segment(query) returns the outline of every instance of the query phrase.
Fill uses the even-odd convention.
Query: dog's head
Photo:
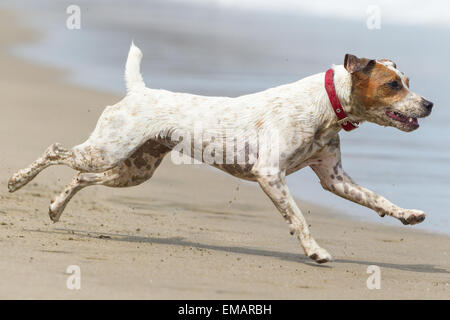
[[[344,64],[345,69],[351,74],[352,82],[352,97],[354,101],[355,110],[353,112],[365,120],[384,126],[391,126],[407,132],[417,129],[419,126],[417,118],[425,117],[429,115],[434,104],[421,96],[413,92],[409,88],[409,79],[401,72],[396,67],[395,63],[386,59],[372,60],[364,58],[358,58],[354,55],[346,54]]]

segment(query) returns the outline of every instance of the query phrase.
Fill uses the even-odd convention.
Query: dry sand
[[[9,46],[26,41],[38,41],[37,35],[20,27],[16,16],[0,10],[0,65],[1,109],[0,202],[0,298],[67,298],[71,299],[88,298],[214,299],[245,298],[271,299],[340,298],[346,299],[423,298],[449,299],[450,295],[450,238],[407,227],[395,228],[349,220],[331,210],[299,202],[318,242],[332,254],[337,261],[324,265],[317,265],[305,257],[297,240],[289,235],[288,228],[267,197],[257,188],[218,171],[196,166],[174,166],[168,156],[150,181],[134,188],[114,189],[100,186],[83,189],[69,204],[59,223],[52,224],[47,215],[48,202],[70,179],[75,172],[66,167],[53,167],[46,170],[27,186],[12,195],[7,192],[7,179],[14,171],[29,164],[51,143],[58,142],[68,147],[82,142],[93,128],[104,106],[115,103],[120,97],[66,84],[62,81],[67,74],[63,71],[36,65],[7,54]],[[381,290],[370,290],[366,288],[367,268],[370,264],[381,267]],[[66,269],[70,264],[81,267],[81,290],[68,290]]]

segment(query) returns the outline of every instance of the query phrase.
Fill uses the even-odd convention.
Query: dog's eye
[[[402,84],[396,80],[392,81],[388,83],[386,84],[393,89],[398,90],[402,88]]]

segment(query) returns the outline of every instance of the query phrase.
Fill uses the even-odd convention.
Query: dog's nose
[[[427,109],[427,110],[431,112],[431,111],[433,107],[433,103],[423,98],[422,99],[422,103],[423,107]]]

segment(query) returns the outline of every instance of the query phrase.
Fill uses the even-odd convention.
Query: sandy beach
[[[17,170],[35,160],[51,143],[58,142],[70,147],[86,139],[105,106],[116,102],[121,97],[64,83],[67,71],[37,65],[9,55],[9,48],[19,43],[39,40],[39,35],[21,26],[16,16],[9,12],[0,11],[0,63],[1,111],[0,124],[2,153],[0,160],[0,299],[303,299],[450,299],[450,238],[408,227],[391,227],[375,224],[350,220],[334,210],[302,202],[297,202],[305,214],[316,240],[333,255],[335,261],[322,266],[305,257],[297,239],[289,235],[288,228],[270,201],[256,185],[245,183],[214,169],[190,165],[175,166],[168,156],[150,181],[138,187],[114,189],[101,186],[87,188],[75,196],[66,209],[59,223],[53,224],[47,214],[50,199],[59,192],[76,172],[66,167],[51,167],[22,189],[10,195],[7,190],[7,179]],[[81,268],[81,290],[70,290],[66,287],[67,267],[75,264]],[[381,289],[369,290],[366,285],[369,265],[379,266],[381,271]]]

